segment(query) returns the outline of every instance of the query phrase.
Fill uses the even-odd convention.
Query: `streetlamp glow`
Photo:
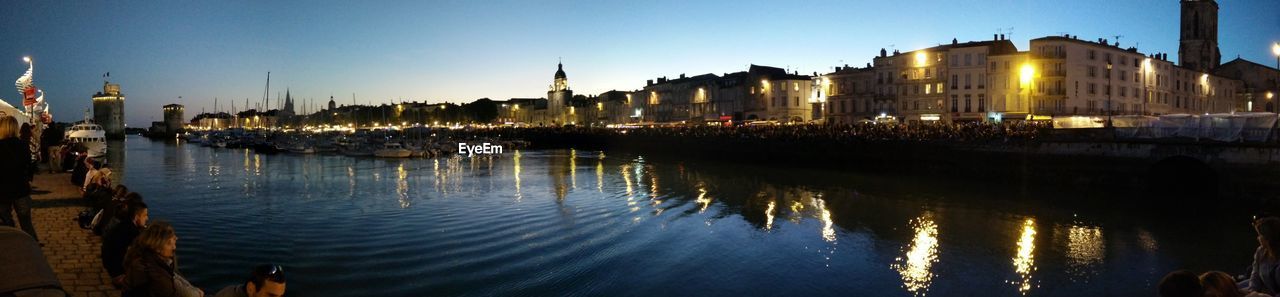
[[[1275,55],[1280,56],[1280,42],[1276,42],[1278,43],[1273,43],[1272,50]]]
[[[29,63],[31,62],[31,58],[28,56],[24,56],[23,59],[23,61]]]
[[[924,67],[927,61],[927,53],[920,51],[921,52],[916,52],[915,57],[914,56],[917,68],[918,67]]]
[[[1020,82],[1024,85],[1030,85],[1031,82],[1035,74],[1035,70],[1033,66],[1029,63],[1024,63],[1020,68]]]

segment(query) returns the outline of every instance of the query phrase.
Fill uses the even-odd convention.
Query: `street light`
[[[1273,53],[1277,58],[1277,69],[1280,69],[1280,42],[1275,42],[1277,43],[1273,43],[1272,49]]]
[[[24,56],[23,59],[23,61],[27,63],[31,63],[31,58],[28,56]]]

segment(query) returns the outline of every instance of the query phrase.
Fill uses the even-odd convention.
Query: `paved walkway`
[[[76,187],[69,183],[70,175],[66,173],[54,174],[42,173],[36,175],[32,184],[34,188],[32,217],[40,240],[44,243],[43,252],[48,262],[58,276],[65,290],[78,297],[93,297],[120,296],[120,292],[113,288],[109,278],[102,266],[100,258],[101,239],[88,230],[81,229],[74,219],[78,213],[87,208]]]

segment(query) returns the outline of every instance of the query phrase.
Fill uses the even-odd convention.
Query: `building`
[[[1238,99],[1237,110],[1263,112],[1277,112],[1278,107],[1276,101],[1280,95],[1280,71],[1275,68],[1238,58],[1219,66],[1212,71],[1215,75],[1239,80],[1241,85],[1237,92]]]
[[[1178,65],[1190,70],[1201,72],[1207,72],[1219,66],[1221,59],[1218,43],[1218,3],[1213,0],[1181,0],[1181,18],[1179,52],[1178,53],[1179,61]]]
[[[553,83],[549,87],[547,94],[547,99],[546,108],[543,115],[543,123],[550,125],[556,125],[573,124],[569,119],[567,109],[569,101],[573,98],[573,93],[569,86],[565,72],[564,72],[562,63],[558,63],[558,70],[554,73]]]
[[[826,98],[825,117],[828,123],[837,124],[855,123],[862,120],[872,120],[879,112],[871,107],[875,96],[875,70],[869,63],[867,67],[859,68],[846,66],[836,67],[834,72],[824,75],[823,80],[826,90]]]
[[[170,104],[163,106],[164,132],[169,133],[182,133],[184,124],[184,106],[179,104]]]
[[[93,105],[94,122],[101,126],[109,139],[122,139],[124,136],[124,104],[125,96],[121,93],[119,84],[114,84],[104,81],[103,90],[93,95],[92,99]]]

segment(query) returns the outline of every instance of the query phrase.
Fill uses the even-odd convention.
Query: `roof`
[[[556,73],[554,78],[559,79],[566,79],[566,75],[564,71],[563,72],[563,67],[562,63],[558,63],[558,69]]]
[[[784,69],[775,67],[757,65],[751,64],[748,70],[748,73],[767,77],[771,79],[788,80],[806,80],[811,79],[812,76],[787,73]]]
[[[1134,47],[1124,48],[1108,43],[1099,42],[1095,41],[1083,40],[1076,38],[1072,38],[1061,36],[1048,36],[1030,40],[1031,42],[1040,41],[1069,41],[1093,46],[1104,47],[1110,48],[1114,50],[1142,54]]]

